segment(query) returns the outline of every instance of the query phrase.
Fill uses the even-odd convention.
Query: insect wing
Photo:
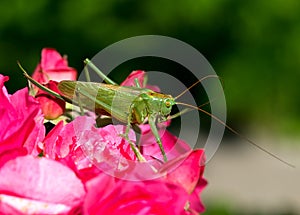
[[[87,109],[94,111],[99,114],[107,113],[122,122],[127,123],[130,108],[135,100],[140,94],[151,91],[152,90],[140,88],[119,86],[100,83],[88,82],[63,81],[58,84],[59,91],[60,90],[62,95],[67,98]]]

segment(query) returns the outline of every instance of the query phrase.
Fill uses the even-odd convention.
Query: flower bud
[[[64,101],[53,96],[47,93],[40,89],[39,89],[36,95],[36,99],[38,100],[41,105],[41,108],[44,115],[45,119],[52,120],[57,118],[63,114],[65,110],[65,101]],[[57,86],[57,82],[53,81],[50,80],[47,84],[45,84],[46,87],[58,93],[60,93],[60,92]]]

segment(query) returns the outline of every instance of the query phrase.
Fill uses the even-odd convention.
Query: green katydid
[[[59,94],[45,87],[30,77],[19,63],[19,66],[27,79],[35,85],[43,90],[56,97],[85,108],[90,108],[89,105],[85,105],[85,101],[94,102],[94,109],[96,113],[107,113],[118,120],[127,124],[125,135],[125,139],[130,143],[132,149],[140,161],[145,161],[145,159],[140,152],[136,145],[129,140],[128,136],[131,124],[142,124],[148,121],[149,125],[159,147],[165,162],[168,161],[156,126],[157,121],[161,122],[171,118],[170,114],[173,106],[176,105],[182,105],[189,108],[182,111],[174,115],[178,116],[192,109],[195,109],[206,114],[223,125],[232,132],[271,156],[288,165],[294,167],[293,165],[283,160],[277,156],[258,145],[256,143],[239,133],[217,117],[199,107],[175,101],[177,99],[193,87],[202,81],[207,78],[216,78],[219,76],[213,75],[209,75],[199,80],[176,97],[162,93],[158,93],[146,88],[141,88],[136,80],[136,87],[131,87],[119,86],[99,70],[90,60],[86,59],[85,61],[86,65],[92,68],[107,84],[101,83],[74,81],[65,80],[58,83],[61,94]]]

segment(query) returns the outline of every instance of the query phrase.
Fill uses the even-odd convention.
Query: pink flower
[[[204,208],[199,195],[206,184],[206,180],[203,177],[204,165],[203,167],[204,157],[203,150],[197,150],[185,154],[164,164],[159,171],[163,176],[155,180],[135,181],[128,181],[116,178],[105,174],[101,174],[94,178],[86,182],[87,194],[84,204],[84,212],[88,214],[176,214],[198,214],[203,212]]]
[[[64,126],[63,121],[60,121],[48,134],[43,141],[43,144],[39,146],[43,152],[44,156],[55,160],[69,167],[79,176],[82,181],[86,181],[95,176],[99,174],[100,170],[92,164],[88,156],[84,152],[81,147],[78,139],[80,135],[90,130],[94,127],[94,119],[89,117],[83,116],[82,117],[78,117],[73,121],[65,125]],[[95,138],[99,138],[98,134]]]
[[[36,95],[36,99],[41,105],[42,111],[44,115],[45,119],[51,120],[57,118],[63,114],[65,110],[65,105],[66,105],[65,101],[64,101],[53,96],[40,89],[39,89]],[[56,91],[54,92],[60,93],[60,92],[57,86],[57,82],[50,80],[45,86],[51,90]]]
[[[119,134],[124,134],[125,126],[116,126],[110,125],[103,128],[94,128],[94,119],[84,116],[77,118],[72,122],[64,126],[61,122],[49,133],[45,140],[45,155],[58,161],[66,164],[71,167],[86,185],[88,190],[88,195],[85,201],[85,210],[90,214],[109,214],[113,213],[132,214],[140,212],[145,214],[157,212],[165,204],[171,205],[165,211],[161,209],[160,212],[164,214],[176,214],[179,210],[183,214],[187,214],[191,213],[195,214],[205,211],[199,195],[207,182],[203,179],[204,163],[204,154],[203,150],[192,151],[183,140],[177,147],[183,150],[177,150],[172,154],[173,158],[166,163],[159,166],[158,173],[154,172],[152,168],[144,169],[148,166],[152,165],[151,161],[139,166],[140,162],[134,162],[136,159],[129,145]],[[165,133],[164,141],[170,146],[179,140],[169,133]],[[127,181],[119,178],[132,179],[136,181]],[[160,198],[157,198],[157,193],[159,193]],[[134,142],[134,136],[130,137]],[[157,178],[154,180],[142,180]],[[100,168],[97,172],[95,167]],[[89,176],[84,176],[85,172]]]
[[[27,88],[22,89],[11,95],[8,94],[4,84],[9,78],[0,74],[0,121],[1,125],[0,134],[0,154],[6,151],[11,150],[16,148],[25,147],[29,153],[36,155],[39,153],[36,149],[36,145],[41,141],[42,141],[45,135],[45,129],[43,123],[44,118],[41,111],[39,103],[32,97],[28,95],[28,91]]]
[[[61,56],[55,49],[49,48],[45,48],[42,50],[41,57],[41,61],[36,68],[34,72],[32,77],[39,82],[43,84],[47,83],[51,80],[59,82],[63,80],[76,80],[77,78],[77,72],[75,69],[68,66],[68,63],[66,58]]]
[[[73,171],[67,167],[55,161],[45,158],[35,158],[29,155],[14,158],[1,165],[0,170],[0,197],[1,201],[0,206],[0,211],[4,214],[73,214],[73,212],[80,210],[85,194],[84,188],[82,183],[75,175]]]
[[[130,145],[121,135],[124,135],[126,127],[121,125],[109,125],[102,128],[95,128],[95,119],[85,116],[75,117],[75,120],[65,125],[64,126],[62,120],[52,129],[39,146],[44,156],[58,161],[72,168],[81,179],[82,181],[86,181],[104,171],[109,174],[121,177],[126,174],[132,177],[139,177],[133,174],[138,161]],[[129,139],[133,142],[135,142],[135,134],[130,130]],[[148,166],[148,171],[153,172]]]
[[[104,171],[117,172],[128,171],[131,165],[131,161],[136,161],[136,158],[129,144],[120,134],[124,134],[126,127],[121,125],[112,126],[112,124],[102,128],[96,128],[94,119],[86,116],[81,116],[64,126],[62,122],[58,123],[45,138],[41,150],[43,150],[45,156],[58,161],[64,163],[70,167],[81,176],[83,181],[85,181],[99,173],[100,170]],[[135,134],[131,131],[129,135],[131,141],[135,142]],[[88,169],[91,174],[81,174],[81,172],[87,173]],[[94,170],[97,166],[98,171]]]
[[[59,82],[63,80],[76,80],[77,76],[77,71],[73,68],[69,67],[66,58],[62,57],[55,49],[48,48],[44,48],[42,51],[41,61],[36,68],[32,76],[36,80],[42,84],[43,84],[52,90],[59,93],[58,87],[52,81]],[[46,119],[55,119],[61,115],[62,115],[65,109],[65,102],[52,96],[41,90],[36,87],[33,88],[37,91],[38,100],[42,106],[42,110],[44,114]]]

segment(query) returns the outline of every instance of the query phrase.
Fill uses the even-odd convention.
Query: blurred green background
[[[30,3],[24,0],[1,0],[0,5],[0,72],[10,76],[10,80],[6,85],[10,93],[25,86],[26,82],[15,62],[19,60],[28,71],[32,72],[40,59],[40,52],[43,47],[54,47],[62,54],[68,54],[69,65],[81,72],[83,65],[82,61],[87,57],[91,58],[100,50],[113,43],[129,37],[147,34],[155,34],[173,37],[188,43],[199,50],[213,66],[217,74],[221,76],[225,87],[225,93],[227,101],[229,122],[243,131],[242,127],[266,131],[274,135],[293,136],[298,136],[300,111],[299,83],[300,77],[300,4],[299,0],[275,0],[271,1],[261,0],[244,1],[234,0],[192,0],[178,1],[160,0],[144,1],[122,0],[99,1],[93,0],[67,0],[63,1],[53,0],[41,0]],[[207,214],[218,214],[223,206],[218,207],[214,209],[209,209]],[[225,207],[224,212],[231,213]]]
[[[138,1],[126,0],[113,0],[109,1],[83,0],[71,1],[41,0],[29,5],[25,0],[1,0],[0,5],[0,72],[11,76],[11,80],[8,84],[10,93],[25,85],[25,80],[21,78],[15,61],[19,59],[29,71],[33,70],[40,58],[40,52],[43,47],[53,47],[63,54],[67,54],[69,58],[69,64],[81,71],[82,67],[82,62],[85,57],[91,57],[106,46],[125,38],[138,35],[149,34],[156,34],[174,37],[188,43],[198,49],[211,63],[218,75],[222,77],[224,83],[230,119],[237,124],[242,125],[256,119],[264,125],[276,132],[284,131],[296,134],[299,127],[299,113],[300,99],[298,95],[298,85],[300,77],[300,11],[300,3],[296,0],[252,1],[218,0],[213,1],[203,0],[196,1],[192,0],[180,1],[173,3],[167,0]]]

